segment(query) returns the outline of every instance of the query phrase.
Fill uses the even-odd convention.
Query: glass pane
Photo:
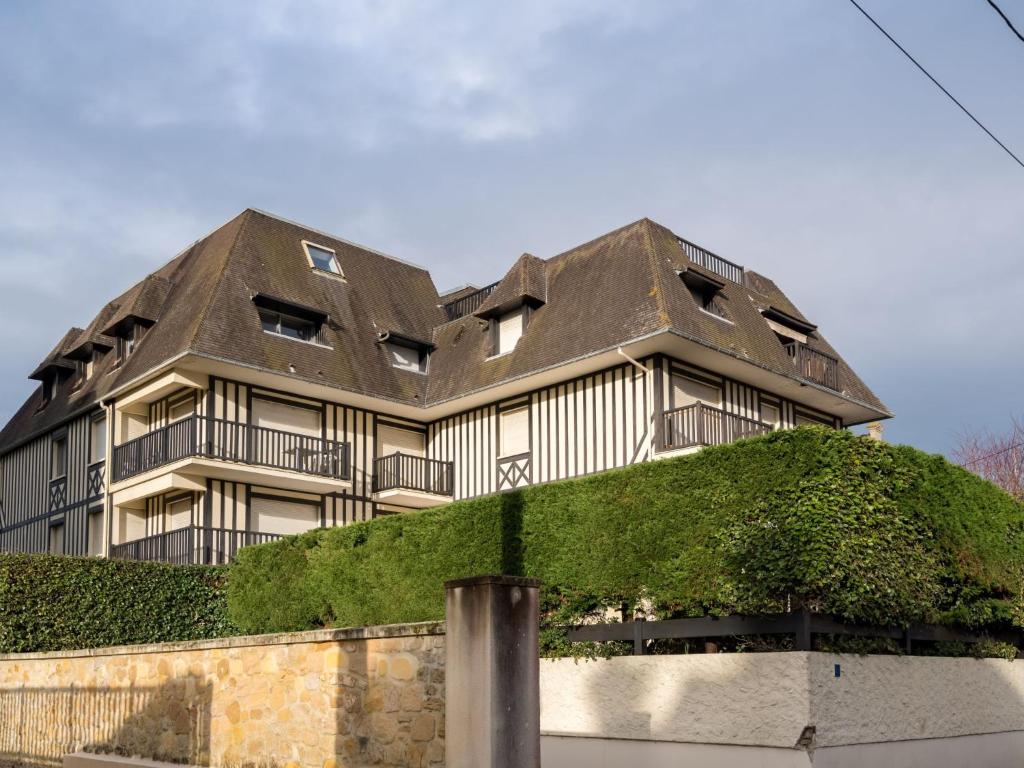
[[[337,274],[340,271],[334,254],[328,250],[311,245],[307,245],[308,252],[315,268]]]
[[[280,318],[280,333],[289,337],[304,340],[310,340],[313,335],[313,324],[308,321],[281,315]]]
[[[275,313],[263,310],[261,310],[259,314],[263,330],[274,333],[278,333],[278,326],[279,316]]]
[[[390,343],[387,345],[393,366],[399,368],[416,371],[421,370],[420,351],[396,344]]]

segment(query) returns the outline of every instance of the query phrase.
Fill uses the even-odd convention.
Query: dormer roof
[[[525,304],[535,308],[547,302],[547,265],[545,261],[529,253],[523,253],[473,315],[485,319],[505,313]]]

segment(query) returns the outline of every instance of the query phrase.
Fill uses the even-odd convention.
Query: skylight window
[[[303,241],[303,246],[309,262],[313,269],[342,277],[343,275],[334,250],[305,241]]]

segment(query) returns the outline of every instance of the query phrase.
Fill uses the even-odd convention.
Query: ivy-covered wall
[[[442,581],[491,571],[542,578],[549,621],[555,624],[626,603],[673,616],[785,610],[805,606],[855,621],[890,624],[916,620],[960,623],[975,627],[1017,621],[1022,585],[1024,508],[997,488],[938,457],[837,431],[811,427],[781,432],[682,457],[350,526],[323,530],[242,551],[229,577],[228,600],[230,619],[248,633],[439,619],[444,615]],[[548,635],[549,650],[558,642]]]
[[[226,617],[225,568],[178,566],[81,557],[17,554],[0,554],[0,653],[67,650],[109,646],[203,639],[240,634]]]

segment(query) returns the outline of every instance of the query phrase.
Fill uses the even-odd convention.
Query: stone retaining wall
[[[426,623],[238,638],[211,641],[38,654],[0,655],[0,765],[57,766],[63,754],[84,750],[203,765],[297,768],[346,768],[360,766],[411,766],[422,768],[444,765],[445,625]]]

